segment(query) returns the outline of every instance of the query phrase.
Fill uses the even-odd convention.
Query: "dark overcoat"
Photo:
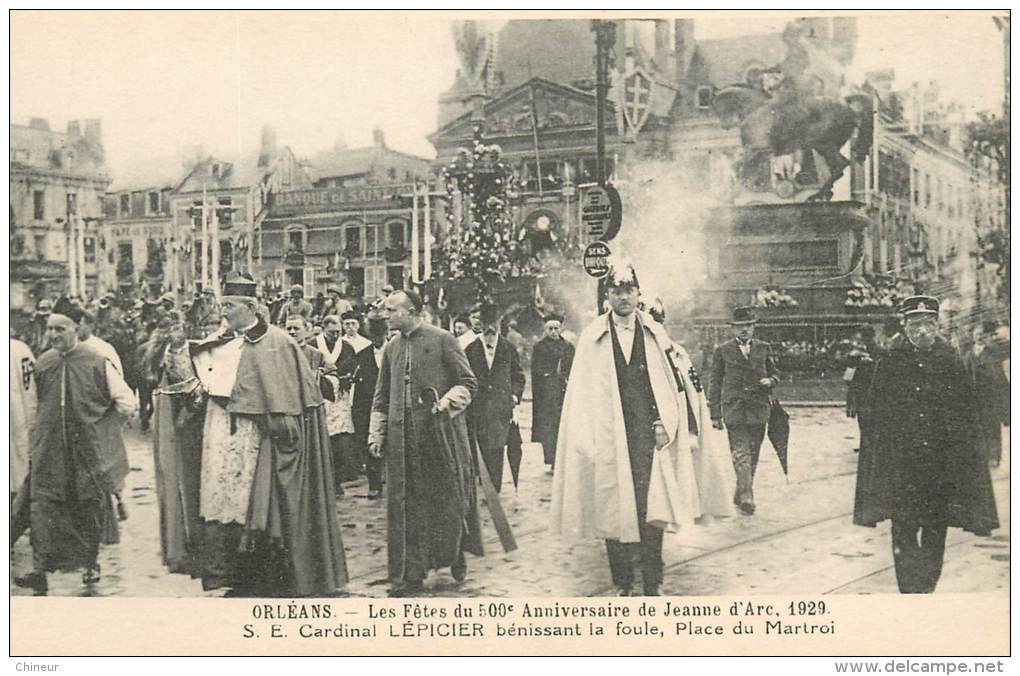
[[[574,348],[567,340],[545,337],[534,345],[531,366],[533,404],[532,427],[532,441],[554,446],[556,443],[565,393],[574,355]]]
[[[973,394],[966,371],[954,348],[941,338],[930,350],[921,350],[906,341],[898,343],[880,358],[864,410],[870,418],[859,454],[854,520],[857,525],[872,526],[886,519],[899,519],[930,525],[952,525],[979,534],[986,534],[999,526],[988,467],[974,440],[976,417]]]
[[[778,380],[778,372],[770,343],[755,339],[751,340],[749,356],[745,358],[734,338],[716,347],[712,360],[711,374],[708,392],[710,415],[713,420],[722,419],[725,425],[762,425],[767,423],[770,413],[771,386],[763,386],[759,381],[764,378],[771,378],[773,387]]]
[[[979,355],[969,354],[966,360],[967,369],[976,399],[977,424],[975,435],[980,449],[989,461],[1000,462],[1002,453],[1002,425],[1008,425],[1010,420],[1010,386],[1002,367],[1003,355],[992,347],[986,347]]]
[[[483,336],[469,345],[464,351],[477,381],[477,390],[468,411],[473,431],[481,448],[500,448],[506,446],[514,408],[514,396],[519,401],[523,394],[525,379],[516,348],[503,336],[498,340],[491,368],[487,364]]]
[[[436,421],[430,405],[421,398],[431,388],[442,398],[453,386],[462,386],[474,394],[477,381],[455,336],[445,330],[423,323],[408,335],[397,335],[386,344],[374,394],[371,439],[377,442],[380,434],[384,440],[386,470],[388,566],[390,580],[396,584],[404,581],[408,529],[416,529],[427,551],[427,568],[440,568],[454,565],[461,549],[480,555],[482,551],[479,518],[473,480],[461,487],[457,476],[472,467],[471,452],[464,413],[451,419],[454,439],[454,468],[444,466],[436,431]]]

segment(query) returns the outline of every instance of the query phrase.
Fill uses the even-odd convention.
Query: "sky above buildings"
[[[46,117],[53,128],[63,130],[70,119],[102,118],[108,161],[115,175],[160,158],[178,164],[184,147],[201,143],[208,151],[234,155],[256,151],[262,125],[273,124],[280,143],[290,145],[300,157],[330,148],[341,135],[349,147],[370,145],[374,126],[384,130],[389,147],[430,157],[435,155],[425,136],[436,129],[438,95],[451,86],[458,65],[448,16],[391,13],[357,14],[334,12],[13,12],[11,18],[11,121],[24,124],[32,117]],[[959,100],[970,108],[998,110],[1002,97],[1002,42],[988,15],[890,15],[860,17],[860,39],[851,78],[877,68],[895,68],[899,88],[916,81],[939,80],[945,100]],[[696,20],[696,37],[711,38],[780,30],[786,18],[729,15]]]

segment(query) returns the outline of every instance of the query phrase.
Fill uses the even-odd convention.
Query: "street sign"
[[[597,278],[601,278],[607,275],[610,269],[609,257],[611,254],[609,247],[603,242],[596,241],[588,245],[585,249],[583,256],[583,266],[586,273],[591,276]]]
[[[605,236],[609,229],[612,216],[612,205],[609,194],[605,188],[600,186],[593,186],[583,191],[581,199],[581,220],[584,232],[587,237],[597,240],[601,239]]]

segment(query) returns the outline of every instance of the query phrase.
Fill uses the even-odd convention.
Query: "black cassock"
[[[550,465],[554,463],[556,445],[564,397],[574,355],[574,347],[566,340],[546,337],[536,343],[533,349],[531,366],[533,401],[532,441],[542,443],[545,463]]]

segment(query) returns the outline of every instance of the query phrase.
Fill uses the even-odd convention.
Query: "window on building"
[[[48,256],[47,238],[45,234],[36,234],[34,237],[34,250],[36,257],[40,260],[45,260]]]
[[[344,228],[344,250],[350,255],[363,255],[361,232],[361,224],[357,222],[347,224]]]
[[[160,193],[157,191],[150,191],[147,196],[147,215],[156,215],[160,213]]]
[[[35,190],[33,193],[33,216],[35,220],[43,220],[45,217],[45,192],[42,190]]]
[[[926,208],[931,206],[932,202],[932,184],[931,175],[925,172],[924,178],[925,200],[924,205]]]
[[[697,107],[700,109],[706,109],[710,108],[713,96],[712,88],[710,87],[704,86],[697,89],[696,96]]]
[[[86,264],[96,264],[96,241],[94,237],[88,236],[83,239],[84,258]]]
[[[936,182],[936,192],[935,196],[936,206],[939,211],[943,211],[945,206],[944,196],[943,189],[943,182],[940,177]]]
[[[134,271],[133,264],[133,247],[131,241],[117,243],[117,273],[118,277],[131,277]],[[196,247],[195,251],[197,260],[201,260],[200,243],[196,243]]]
[[[388,243],[391,248],[406,247],[405,224],[403,221],[392,221],[387,224],[388,234]]]
[[[75,215],[78,213],[77,204],[77,193],[67,193],[65,197],[66,201],[66,213],[71,215]]]
[[[199,200],[193,201],[191,212],[193,225],[198,228],[202,228],[203,212],[203,203]]]
[[[288,252],[293,251],[304,252],[307,242],[307,229],[303,224],[286,225],[285,232],[286,241],[287,245],[286,250]]]
[[[124,193],[119,196],[119,213],[121,217],[129,216],[131,211],[131,197],[130,193]]]
[[[385,235],[380,224],[365,224],[365,255],[373,255],[381,252],[385,247],[385,243],[384,239]]]
[[[404,181],[409,183],[413,182],[414,178],[414,175],[412,171],[408,170],[404,172]]]
[[[234,210],[232,201],[232,197],[217,197],[217,214],[220,225],[225,226],[230,226],[233,222]]]
[[[920,205],[920,195],[921,191],[920,174],[916,168],[912,170],[912,182],[911,182],[913,194],[913,203],[916,207]]]
[[[347,271],[348,277],[348,285],[347,290],[349,294],[358,297],[369,297],[366,292],[365,283],[366,280],[365,269],[361,267],[352,267]]]
[[[387,176],[390,181],[395,181],[397,177],[397,171],[395,167],[391,167],[387,169]]]
[[[404,289],[404,267],[401,265],[392,265],[387,267],[387,283],[395,289]]]
[[[378,296],[381,292],[382,287],[387,284],[387,268],[383,265],[375,265],[364,268],[364,293],[366,298],[373,298]]]

